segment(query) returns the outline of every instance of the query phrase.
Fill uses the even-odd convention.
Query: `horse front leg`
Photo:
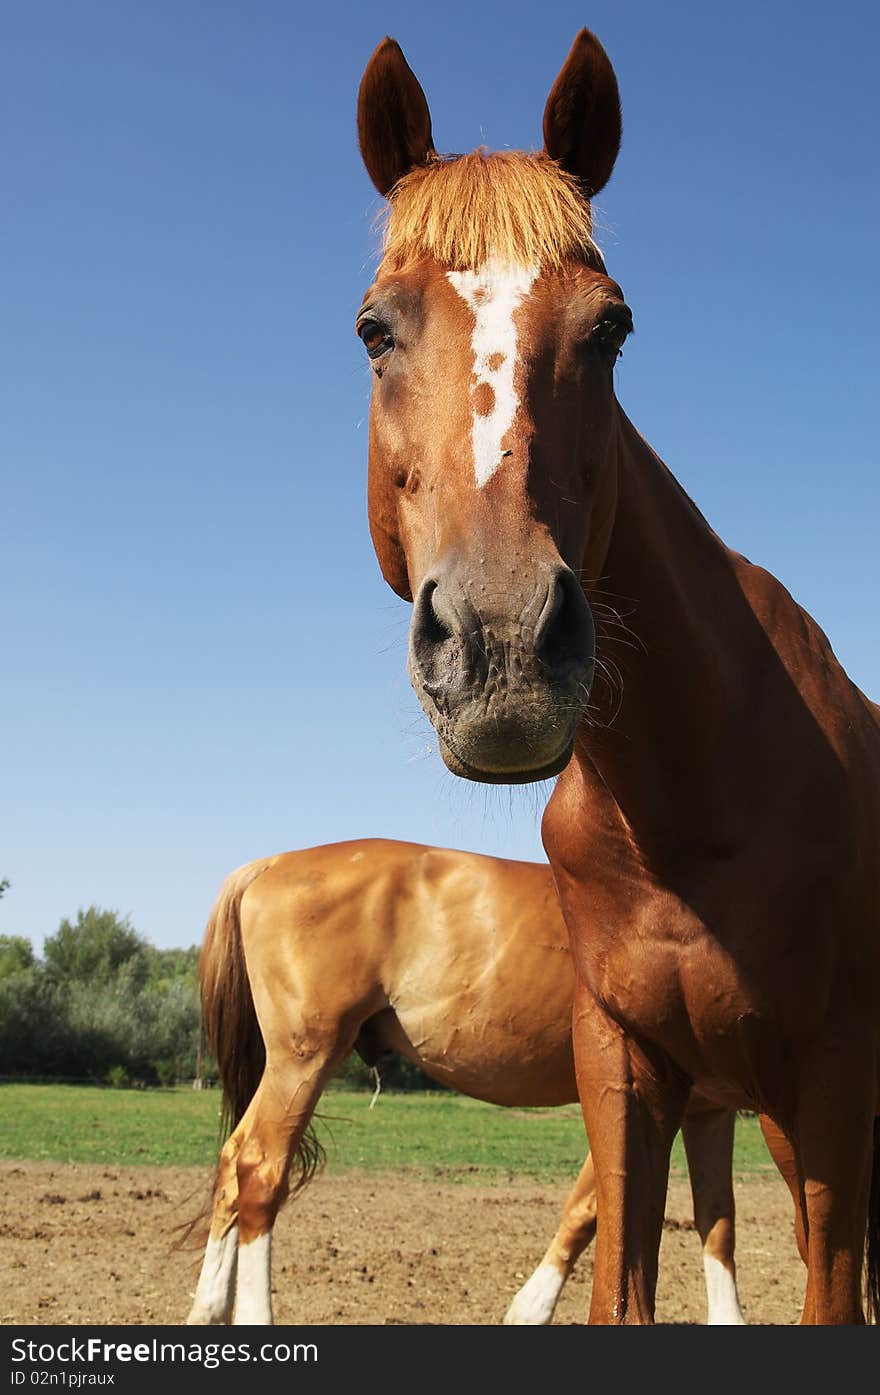
[[[579,983],[575,995],[573,1034],[577,1082],[596,1175],[597,1227],[592,1296],[589,1318],[591,1324],[653,1324],[659,1252],[667,1189],[670,1149],[682,1120],[690,1085],[667,1058],[635,1042]]]
[[[545,1325],[551,1323],[560,1294],[579,1257],[592,1241],[596,1231],[596,1189],[592,1158],[589,1154],[564,1205],[560,1225],[539,1265],[514,1297],[504,1318],[504,1325]]]
[[[736,1114],[732,1109],[696,1108],[687,1112],[682,1123],[682,1131],[688,1163],[694,1208],[694,1219],[702,1244],[707,1297],[707,1325],[745,1325],[736,1285],[735,1246],[735,1206],[732,1177],[732,1169]]]
[[[803,1189],[807,1259],[807,1285],[802,1321],[806,1324],[865,1324],[862,1302],[862,1277],[872,1175],[873,1139],[876,1086],[872,1063],[873,1041],[838,1040],[819,1049],[802,1076],[793,1134],[794,1150]]]
[[[794,1207],[796,1244],[803,1263],[808,1265],[807,1233],[805,1203],[802,1181],[798,1169],[793,1145],[790,1139],[778,1124],[767,1115],[761,1114],[759,1120],[764,1139],[773,1160],[791,1195]]]

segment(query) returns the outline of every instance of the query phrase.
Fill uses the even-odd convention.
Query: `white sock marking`
[[[273,1319],[271,1296],[271,1231],[248,1243],[239,1245],[238,1270],[234,1321],[236,1325],[272,1325]]]
[[[734,1277],[723,1263],[711,1256],[704,1254],[703,1258],[706,1283],[708,1308],[708,1325],[746,1325],[740,1306]]]
[[[565,1276],[555,1265],[541,1263],[514,1297],[503,1320],[504,1325],[545,1325],[550,1323],[560,1294],[565,1283]]]
[[[235,1286],[238,1243],[238,1227],[233,1225],[223,1238],[208,1240],[196,1292],[191,1310],[186,1320],[187,1325],[218,1325],[228,1323],[232,1312]]]
[[[519,401],[515,390],[514,371],[517,359],[517,339],[513,313],[530,289],[541,268],[512,265],[491,259],[476,271],[446,272],[450,283],[474,312],[475,321],[472,339],[476,385],[487,384],[494,394],[491,412],[484,414],[474,412],[472,435],[475,476],[478,487],[482,487],[496,471],[502,459],[501,442],[513,424]]]

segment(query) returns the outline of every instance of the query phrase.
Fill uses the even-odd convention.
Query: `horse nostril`
[[[441,598],[438,593],[439,585],[438,580],[428,579],[423,585],[417,600],[412,630],[414,645],[420,650],[429,652],[441,645],[451,637],[452,632],[449,626],[441,617],[439,611]]]
[[[460,645],[455,642],[454,609],[447,618],[444,612],[444,596],[440,579],[429,578],[424,581],[416,599],[410,637],[411,654],[417,664],[422,689],[438,702],[443,701],[454,676]]]
[[[552,580],[544,607],[537,623],[535,634],[535,647],[538,658],[547,669],[557,675],[562,671],[589,667],[594,659],[595,631],[590,607],[574,573],[569,568],[560,568]]]

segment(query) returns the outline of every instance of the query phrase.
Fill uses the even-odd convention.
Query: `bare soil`
[[[556,1227],[568,1183],[479,1186],[393,1175],[325,1173],[281,1212],[276,1228],[273,1271],[275,1316],[277,1324],[498,1324],[516,1290],[540,1259]],[[174,1251],[175,1228],[199,1210],[211,1188],[211,1174],[199,1168],[109,1168],[83,1165],[0,1163],[0,1224],[5,1280],[0,1298],[0,1323],[14,1325],[174,1325],[184,1323],[200,1266],[201,1251]],[[805,1276],[795,1246],[789,1196],[780,1180],[771,1174],[737,1182],[737,1256],[740,1296],[749,1324],[794,1324],[799,1320]],[[705,1322],[705,1295],[699,1239],[693,1227],[688,1181],[671,1181],[661,1252],[657,1321],[691,1325]],[[593,1258],[585,1253],[560,1301],[555,1321],[569,1325],[587,1320]]]

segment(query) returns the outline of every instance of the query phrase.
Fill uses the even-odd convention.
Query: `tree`
[[[133,928],[128,918],[94,905],[61,922],[57,932],[44,941],[42,961],[37,958],[29,941],[19,936],[0,936],[0,1075],[107,1080],[110,1076],[166,1083],[194,1076],[199,1041],[198,948],[157,950]]]
[[[24,937],[12,935],[0,935],[0,979],[8,977],[34,967],[35,959],[33,947],[30,941]]]
[[[55,935],[44,940],[43,952],[46,968],[53,981],[75,981],[93,984],[108,984],[115,981],[124,967],[128,986],[136,991],[146,982],[149,970],[149,944],[133,928],[128,917],[121,917],[118,912],[94,906],[78,911],[75,922],[63,919]]]
[[[0,1071],[2,1075],[43,1077],[72,1074],[68,1064],[72,1046],[67,1020],[65,997],[62,989],[51,984],[39,964],[0,977]]]
[[[149,945],[148,954],[149,969],[148,978],[148,986],[155,991],[164,991],[171,985],[178,982],[195,985],[197,981],[198,962],[200,951],[199,947],[159,949]]]

